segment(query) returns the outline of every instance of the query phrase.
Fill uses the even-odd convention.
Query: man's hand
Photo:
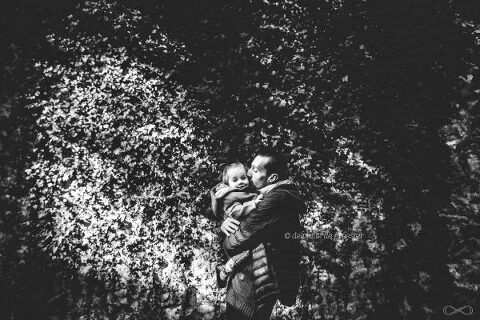
[[[220,228],[222,232],[223,232],[228,236],[231,234],[229,233],[234,233],[239,227],[240,222],[233,218],[229,217],[225,219]]]

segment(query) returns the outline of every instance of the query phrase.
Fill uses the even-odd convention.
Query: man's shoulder
[[[276,187],[266,194],[265,197],[269,196],[272,197],[284,199],[288,199],[295,198],[302,201],[302,197],[297,187],[293,184],[283,184],[285,185],[280,185]]]
[[[282,185],[275,188],[271,190],[272,196],[269,201],[276,202],[278,206],[286,208],[297,208],[296,210],[302,211],[306,211],[306,204],[304,199],[300,192],[296,186],[292,184]]]

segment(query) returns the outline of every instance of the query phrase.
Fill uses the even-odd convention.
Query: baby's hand
[[[254,201],[255,203],[256,204],[262,200],[263,198],[263,194],[259,194],[261,195],[258,195]]]

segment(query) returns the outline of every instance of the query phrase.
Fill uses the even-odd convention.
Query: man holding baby
[[[251,183],[262,196],[261,201],[257,201],[253,210],[241,221],[229,217],[221,224],[221,229],[227,236],[224,241],[223,246],[227,254],[232,257],[246,251],[250,254],[229,276],[226,296],[227,308],[225,314],[225,319],[232,320],[240,319],[259,320],[270,319],[273,308],[278,299],[282,304],[289,306],[294,305],[300,282],[300,247],[299,240],[286,236],[301,231],[300,218],[306,211],[306,207],[295,185],[290,181],[285,157],[281,154],[272,150],[264,150],[259,152],[252,162],[247,174]]]

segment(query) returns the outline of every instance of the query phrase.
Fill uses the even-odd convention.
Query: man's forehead
[[[267,157],[265,157],[258,155],[260,156],[256,156],[252,162],[252,167],[260,168],[260,169],[264,168],[265,163],[269,160]]]

